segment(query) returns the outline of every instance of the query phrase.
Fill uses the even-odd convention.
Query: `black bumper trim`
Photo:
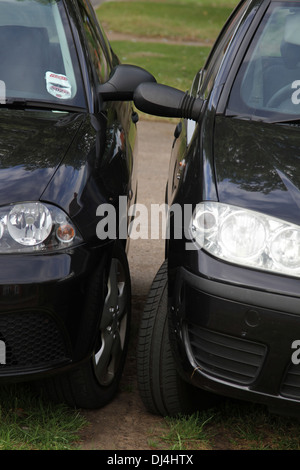
[[[300,297],[293,297],[272,292],[246,288],[248,287],[242,285],[238,286],[216,280],[207,279],[194,274],[184,268],[181,268],[181,278],[185,280],[192,287],[207,294],[236,302],[240,302],[258,308],[265,308],[269,310],[273,310],[290,314],[300,315]],[[300,280],[299,282],[299,293],[300,291]]]

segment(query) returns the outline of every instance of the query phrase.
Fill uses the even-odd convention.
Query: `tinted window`
[[[228,108],[229,113],[239,114],[269,118],[276,115],[300,116],[300,94],[299,90],[300,82],[300,3],[286,3],[274,2],[267,12],[250,46],[237,75],[230,97]]]
[[[110,66],[108,60],[104,51],[104,46],[101,35],[98,25],[94,20],[92,13],[89,11],[89,7],[84,0],[78,4],[80,11],[82,19],[86,38],[90,56],[94,66],[94,70],[96,71],[96,78],[99,83],[104,83],[109,77],[110,70]]]
[[[69,26],[63,6],[61,1],[46,0],[42,2],[33,0],[0,0],[0,79],[6,94],[6,98],[20,98],[58,102],[80,107],[85,106],[85,102],[79,69]]]

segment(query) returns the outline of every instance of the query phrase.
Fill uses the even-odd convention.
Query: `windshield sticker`
[[[70,99],[71,97],[71,85],[68,79],[65,75],[55,73],[48,71],[45,76],[46,80],[47,91],[53,96],[60,99]]]

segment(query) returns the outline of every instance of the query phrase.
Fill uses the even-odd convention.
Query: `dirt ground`
[[[136,340],[140,316],[144,305],[145,300],[153,279],[164,258],[164,240],[144,240],[140,239],[130,241],[129,260],[132,284],[132,303],[133,315],[131,344],[119,393],[112,403],[100,410],[82,412],[89,424],[82,434],[81,449],[86,450],[150,450],[149,441],[156,436],[160,436],[163,426],[163,419],[147,413],[142,403],[137,389],[136,370]],[[163,203],[165,187],[168,171],[168,165],[175,127],[176,123],[154,122],[141,120],[138,124],[139,138],[139,152],[138,175],[139,185],[137,202],[145,205],[150,208],[151,203]]]
[[[131,240],[129,255],[129,261],[132,285],[132,332],[130,347],[119,393],[111,403],[102,409],[94,411],[81,411],[89,423],[81,435],[81,449],[86,450],[151,450],[150,440],[158,440],[164,429],[164,423],[162,417],[150,415],[145,409],[138,393],[136,373],[136,344],[139,321],[150,286],[155,275],[164,259],[164,240]],[[176,122],[148,121],[141,119],[138,124],[139,138],[139,148],[138,177],[139,185],[137,202],[145,205],[150,208],[151,203],[163,203],[171,149]],[[110,0],[92,0],[92,4],[96,9],[102,2]],[[117,34],[109,32],[109,39],[118,38]]]

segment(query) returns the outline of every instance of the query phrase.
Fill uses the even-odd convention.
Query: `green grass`
[[[190,416],[179,418],[167,418],[165,419],[168,430],[161,438],[164,442],[168,444],[170,450],[186,450],[196,448],[199,450],[204,450],[210,448],[209,437],[206,431],[206,426],[213,418],[213,414],[208,413],[197,413]]]
[[[146,69],[153,74],[158,82],[181,89],[184,91],[190,89],[193,77],[196,73],[203,65],[210,50],[209,47],[194,47],[151,43],[124,41],[112,41],[112,45],[122,62],[137,65]]]
[[[218,407],[186,417],[170,418],[165,418],[165,430],[158,436],[152,437],[149,441],[153,449],[181,450],[300,450],[300,421],[292,418],[287,418],[269,414],[265,408],[254,404],[234,402],[227,400]]]
[[[232,1],[211,3],[207,1],[197,2],[193,2],[190,0],[188,4],[182,2],[160,1],[162,2],[148,1],[136,1],[110,2],[102,4],[97,11],[98,17],[106,30],[143,37],[160,38],[200,41],[214,41],[225,21],[232,11],[233,7],[238,3]]]
[[[112,38],[111,42],[115,51],[123,63],[133,64],[145,68],[155,76],[158,82],[179,88],[184,91],[189,90],[193,79],[196,73],[203,65],[211,49],[212,45],[229,15],[238,2],[234,0],[216,0],[212,3],[207,0],[158,0],[144,1],[131,0],[122,2],[114,1],[102,4],[96,13],[109,37],[114,32],[132,35],[141,39],[117,41]],[[199,42],[199,45],[191,45],[181,44],[180,41],[192,41]],[[175,40],[175,44],[169,44],[170,39]]]
[[[25,385],[10,385],[0,388],[0,450],[71,450],[76,449],[76,443],[80,429],[85,425],[85,420],[78,413],[71,410],[63,405],[55,405],[34,395],[31,389]]]

